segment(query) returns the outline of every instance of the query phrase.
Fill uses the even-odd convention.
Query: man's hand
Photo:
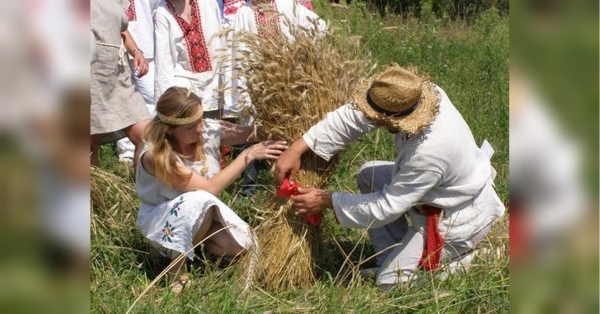
[[[301,165],[301,155],[309,149],[307,145],[301,137],[293,143],[284,153],[282,153],[276,163],[275,170],[275,176],[280,183],[283,179],[287,177],[292,184],[295,183],[295,178],[296,174],[299,170]]]
[[[327,208],[332,208],[332,194],[331,192],[319,189],[306,187],[302,187],[298,189],[299,194],[295,196],[291,196],[292,201],[299,214],[305,215],[303,214],[313,215],[317,214],[321,212]]]
[[[134,73],[139,79],[148,73],[149,67],[147,60],[144,56],[142,51],[138,49],[134,52],[133,57]]]

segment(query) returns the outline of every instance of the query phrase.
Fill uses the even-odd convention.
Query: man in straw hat
[[[301,155],[309,149],[321,157],[328,160],[343,148],[363,135],[382,127],[393,133],[397,155],[395,162],[369,161],[359,169],[358,182],[361,194],[328,191],[300,186],[298,195],[291,197],[298,212],[304,215],[315,215],[331,207],[340,225],[350,228],[367,228],[377,254],[376,282],[380,288],[386,290],[413,277],[418,269],[438,270],[442,260],[448,269],[468,264],[477,243],[487,235],[493,222],[504,214],[505,208],[494,190],[493,181],[495,174],[489,160],[491,155],[478,147],[468,126],[443,90],[411,70],[393,64],[368,82],[353,95],[353,103],[345,105],[330,113],[295,142],[277,161],[275,173],[279,180],[289,178],[292,183],[300,165]],[[409,227],[407,215],[413,223]]]

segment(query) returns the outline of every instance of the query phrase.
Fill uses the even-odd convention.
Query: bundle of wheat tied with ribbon
[[[294,40],[290,40],[280,32],[257,35],[246,33],[234,36],[233,42],[245,47],[238,51],[236,64],[240,65],[236,70],[240,77],[244,77],[247,86],[242,92],[247,94],[253,104],[252,113],[256,124],[273,139],[283,139],[291,143],[300,138],[302,134],[332,111],[344,104],[355,87],[371,68],[370,56],[361,52],[357,38],[337,37],[332,30],[318,31],[316,26],[308,29],[287,24]],[[331,260],[329,254],[324,254],[318,217],[303,217],[297,215],[290,200],[273,195],[267,202],[264,221],[254,229],[259,254],[248,254],[248,276],[268,290],[278,290],[311,285],[316,281],[318,269]],[[324,188],[337,160],[333,158],[328,162],[311,152],[307,152],[302,156],[301,169],[295,179],[299,185]],[[274,186],[279,186],[279,182],[274,182]]]

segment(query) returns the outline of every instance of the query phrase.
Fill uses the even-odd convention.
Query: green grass
[[[373,260],[367,260],[373,251],[364,230],[343,229],[333,223],[333,216],[328,212],[324,229],[324,241],[331,255],[332,267],[320,271],[321,277],[313,287],[273,293],[257,287],[242,299],[240,277],[244,271],[238,264],[227,266],[211,257],[199,258],[190,264],[192,283],[181,295],[172,295],[162,284],[152,287],[133,308],[134,313],[261,313],[347,313],[506,313],[509,307],[508,294],[509,287],[507,246],[508,238],[507,218],[497,224],[481,247],[488,248],[491,253],[479,256],[467,273],[442,281],[425,272],[409,287],[401,287],[386,293],[379,291],[372,282],[356,275],[356,268],[373,266]],[[470,126],[477,143],[487,138],[497,151],[491,161],[498,172],[496,183],[500,198],[508,205],[508,20],[499,18],[493,11],[487,12],[472,27],[460,22],[406,19],[387,15],[384,20],[367,11],[363,3],[354,3],[348,8],[330,7],[328,2],[318,0],[315,4],[317,12],[337,26],[341,36],[360,36],[365,51],[370,51],[379,68],[388,63],[411,64],[428,73],[436,83],[444,89]],[[95,208],[92,224],[91,310],[95,312],[124,313],[169,261],[150,253],[148,245],[135,227],[136,208],[117,208],[113,213],[104,213]],[[365,137],[342,152],[339,165],[328,183],[331,190],[357,192],[355,174],[363,162],[376,159],[393,160],[395,156],[391,134],[382,130]],[[260,222],[255,215],[266,195],[274,190],[269,172],[262,172],[260,180],[264,185],[257,200],[240,203],[232,203],[239,189],[236,184],[222,194],[221,198],[254,227]],[[101,148],[102,167],[131,182],[133,178],[132,170],[119,163],[114,155],[114,145]]]

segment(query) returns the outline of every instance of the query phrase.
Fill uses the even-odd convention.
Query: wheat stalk
[[[295,36],[292,42],[282,35],[259,36],[247,33],[235,36],[233,42],[244,47],[233,64],[235,69],[247,81],[247,95],[252,99],[254,120],[271,138],[282,139],[292,142],[300,137],[312,126],[325,117],[326,113],[334,110],[348,101],[348,97],[361,80],[366,77],[371,66],[370,57],[361,52],[357,39],[337,38],[331,28],[320,34],[315,28],[308,29],[290,26],[290,32]],[[313,284],[317,277],[317,268],[328,262],[323,253],[320,227],[308,226],[301,217],[297,216],[290,201],[279,199],[274,196],[267,203],[268,211],[264,221],[254,230],[261,249],[259,263],[253,268],[256,273],[253,278],[258,279],[267,289],[278,290]],[[328,162],[309,152],[302,157],[302,169],[295,178],[301,185],[322,188],[326,187],[327,179],[336,163],[337,157]]]

